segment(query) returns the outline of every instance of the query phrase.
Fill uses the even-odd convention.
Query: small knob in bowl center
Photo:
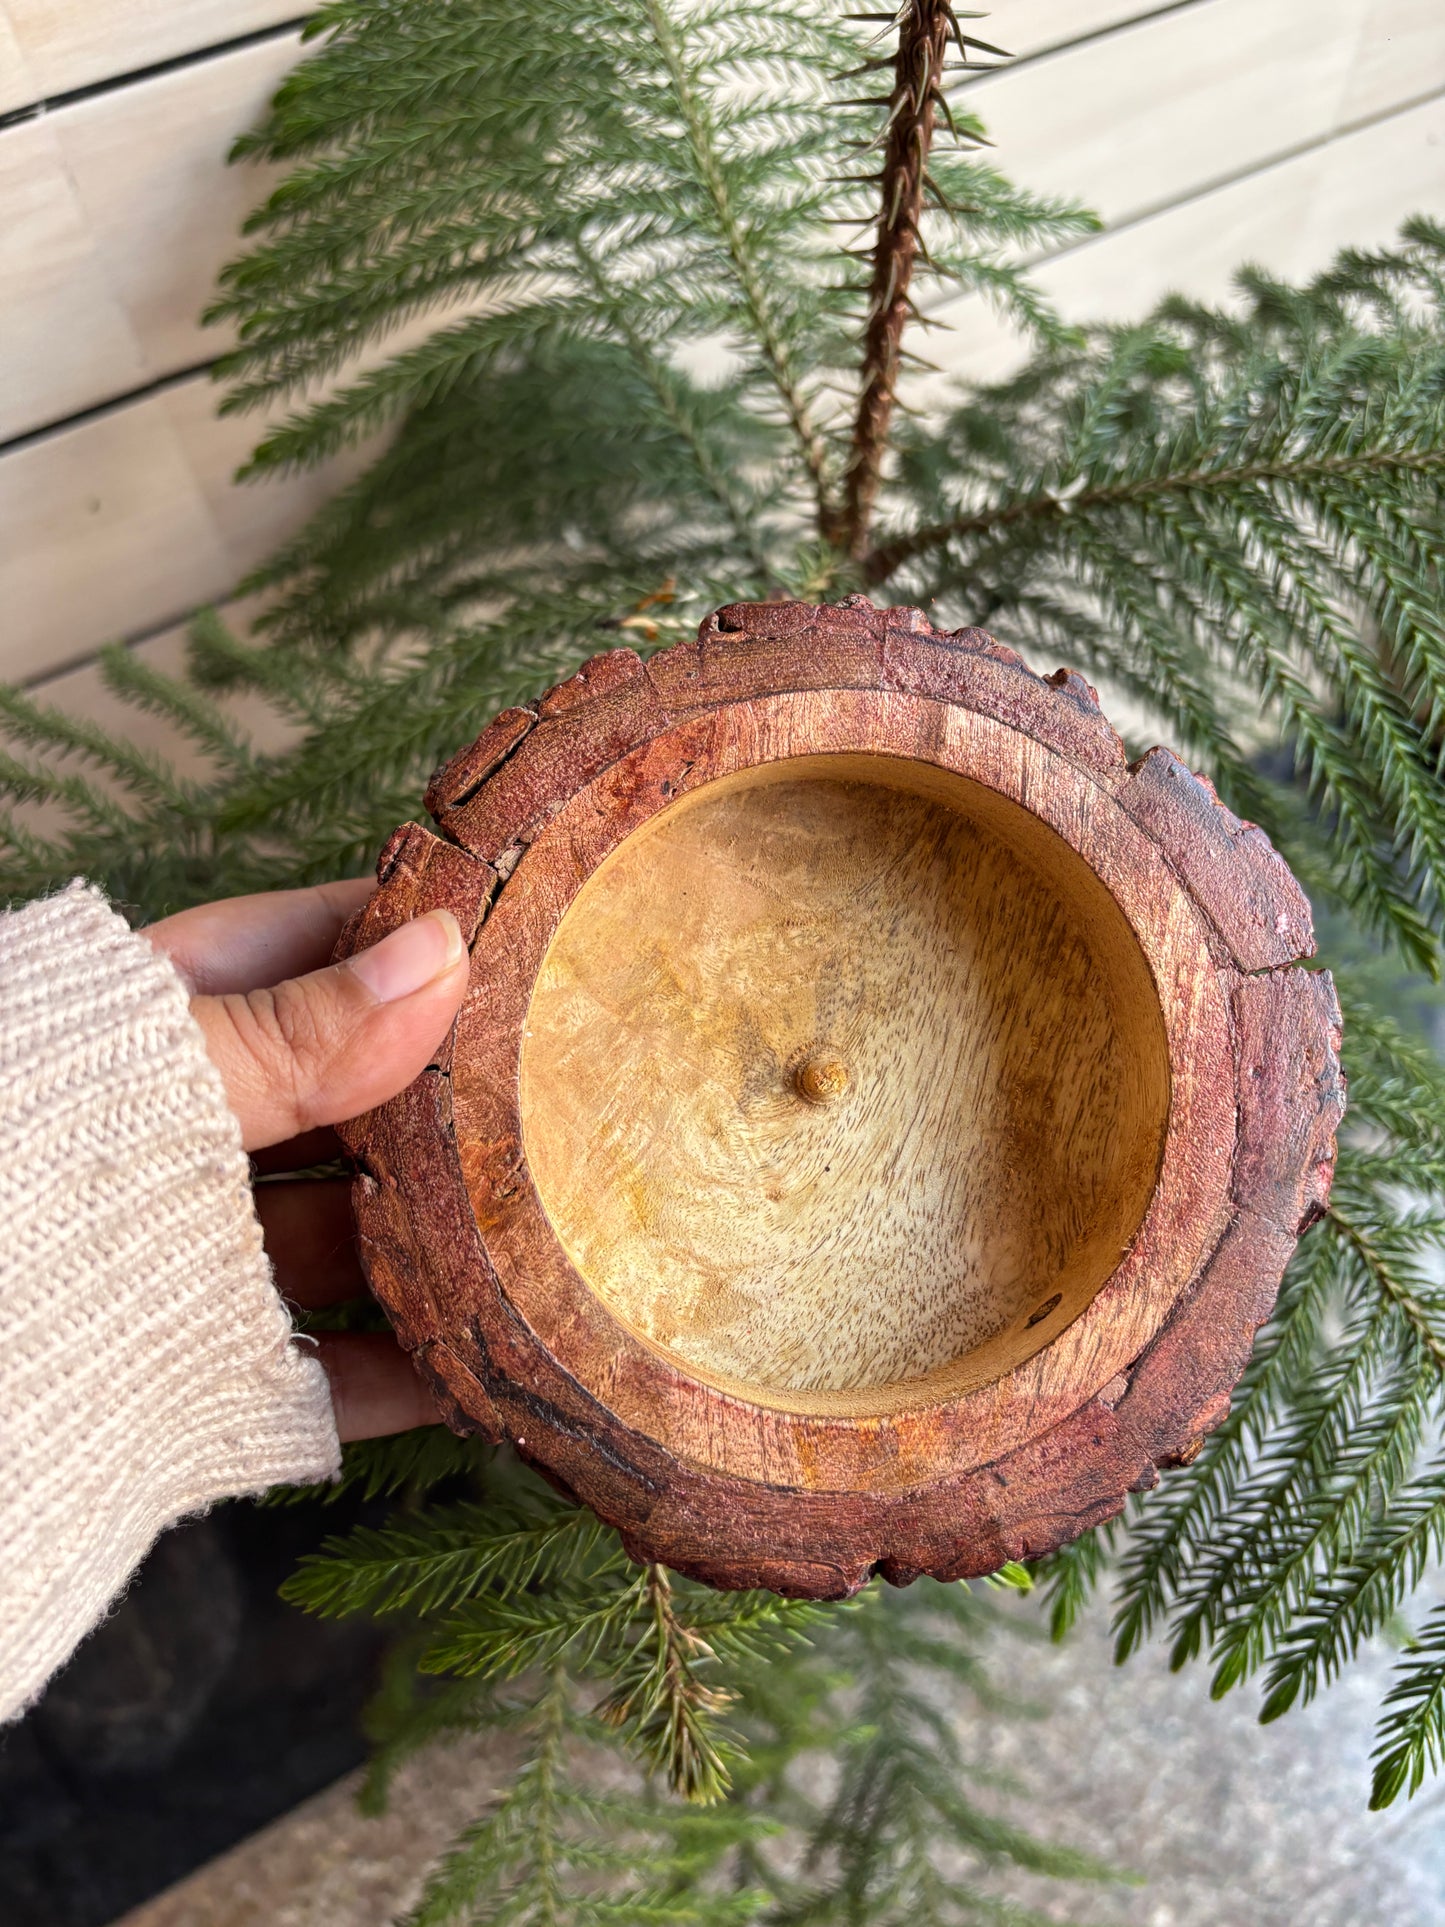
[[[804,1099],[813,1104],[827,1104],[842,1095],[848,1087],[849,1077],[847,1066],[836,1055],[826,1052],[817,1052],[806,1058],[796,1071],[794,1077],[795,1088]]]

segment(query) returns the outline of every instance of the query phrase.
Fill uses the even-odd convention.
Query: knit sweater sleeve
[[[106,1610],[163,1528],[224,1497],[334,1475],[340,1454],[322,1365],[295,1342],[264,1253],[239,1132],[177,972],[91,888],[82,885],[0,917],[0,1537],[0,1721],[18,1715]]]

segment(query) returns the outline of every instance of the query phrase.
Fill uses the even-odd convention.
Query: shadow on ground
[[[339,1507],[258,1508],[238,1503],[163,1536],[118,1609],[84,1645],[29,1717],[0,1736],[0,1920],[8,1927],[101,1927],[346,1773],[364,1754],[358,1714],[374,1682],[381,1641],[368,1625],[311,1621],[276,1598],[277,1585],[324,1532],[348,1523]]]

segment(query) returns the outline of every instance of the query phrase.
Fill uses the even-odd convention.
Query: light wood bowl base
[[[1051,1311],[1076,1316],[1117,1266],[1145,1213],[1158,1171],[1170,1090],[1165,1028],[1144,956],[1111,896],[1070,848],[1021,809],[962,777],[875,758],[870,782],[844,759],[807,759],[709,785],[651,820],[594,873],[564,917],[533,991],[520,1067],[527,1161],[551,1223],[579,1274],[629,1329],[708,1381],[791,1410],[888,1411],[926,1376],[940,1393],[999,1375],[1039,1348]]]

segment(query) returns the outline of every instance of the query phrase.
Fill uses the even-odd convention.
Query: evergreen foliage
[[[1050,1565],[1046,1588],[1061,1632],[1101,1582],[1115,1588],[1120,1655],[1166,1627],[1179,1663],[1207,1654],[1219,1692],[1262,1674],[1270,1719],[1329,1684],[1368,1637],[1389,1630],[1404,1648],[1381,1723],[1375,1803],[1415,1790],[1445,1752],[1445,1622],[1413,1602],[1444,1541],[1445,1073],[1402,1013],[1441,971],[1445,713],[1441,490],[1445,461],[1445,228],[1417,218],[1388,251],[1350,253],[1300,288],[1246,271],[1225,308],[1173,299],[1129,326],[1063,327],[1020,263],[1090,228],[1086,212],[1018,190],[993,167],[955,77],[994,54],[939,0],[851,18],[800,0],[331,0],[310,30],[320,42],[241,151],[285,166],[213,310],[238,327],[224,406],[289,410],[260,439],[255,475],[306,465],[386,429],[365,470],[254,578],[269,607],[255,641],[202,617],[184,677],[165,678],[116,649],[103,666],[118,695],[168,720],[206,759],[190,777],[9,690],[0,693],[0,861],[15,897],[84,870],[147,915],[205,896],[362,870],[436,764],[502,705],[534,694],[611,639],[645,648],[686,634],[715,601],[869,588],[991,626],[1037,661],[1087,668],[1211,776],[1227,803],[1265,826],[1310,888],[1344,975],[1351,1113],[1330,1214],[1305,1240],[1228,1420],[1191,1467]],[[439,1870],[414,1920],[928,1922],[1013,1917],[944,1875],[930,1842],[1077,1871],[963,1802],[952,1734],[916,1681],[957,1667],[984,1608],[966,1590],[925,1587],[821,1614],[760,1598],[724,1598],[626,1563],[609,1534],[494,1466],[480,1498],[476,1448],[424,1437],[353,1454],[353,1477],[403,1500],[398,1518],[332,1544],[292,1582],[303,1605],[393,1616],[431,1689],[405,1664],[378,1708],[379,1774],[415,1740],[479,1721],[515,1727],[528,1747],[521,1779]],[[988,297],[1028,339],[1023,369],[999,385],[949,390],[915,352],[946,293]],[[710,1807],[593,1793],[573,1771],[578,1746],[610,1731],[638,1763]],[[289,749],[260,754],[231,720],[236,693],[265,701],[292,734]],[[797,1762],[830,1750],[837,1791],[809,1804]]]
[[[1084,1854],[1043,1844],[999,1815],[1006,1787],[972,1799],[957,1732],[958,1711],[971,1701],[993,1716],[1004,1710],[974,1652],[994,1615],[984,1594],[925,1581],[905,1593],[874,1589],[843,1608],[791,1603],[764,1594],[719,1594],[653,1566],[638,1570],[593,1515],[557,1498],[507,1452],[460,1443],[449,1465],[398,1464],[386,1440],[348,1451],[349,1481],[406,1494],[406,1508],[380,1528],[356,1527],[305,1559],[283,1591],[317,1614],[378,1613],[400,1631],[388,1679],[371,1712],[373,1756],[365,1801],[376,1809],[397,1766],[416,1748],[484,1727],[517,1759],[502,1799],[467,1830],[434,1871],[407,1927],[483,1922],[790,1927],[945,1927],[1042,1919],[992,1898],[984,1875],[1000,1862],[1075,1880],[1115,1877]],[[683,1791],[687,1804],[665,1801],[600,1753],[609,1739],[657,1786]],[[999,1583],[1028,1584],[1014,1568]],[[469,1494],[442,1503],[439,1488]]]
[[[1415,1634],[1402,1617],[1425,1572],[1445,1556],[1445,1454],[1439,1436],[1445,1378],[1445,1296],[1438,1265],[1445,1214],[1445,1071],[1427,1046],[1354,997],[1345,1036],[1352,1120],[1325,1220],[1304,1240],[1227,1419],[1186,1478],[1169,1481],[1118,1533],[1117,1652],[1124,1659],[1156,1628],[1168,1626],[1176,1668],[1203,1653],[1212,1658],[1215,1696],[1264,1671],[1263,1721],[1276,1719],[1335,1678],[1366,1638],[1398,1630],[1405,1650],[1382,1718],[1371,1801],[1379,1807],[1420,1786],[1445,1744],[1445,1666],[1438,1609]],[[1052,1562],[1054,1625],[1062,1634],[1104,1568],[1096,1537]]]

